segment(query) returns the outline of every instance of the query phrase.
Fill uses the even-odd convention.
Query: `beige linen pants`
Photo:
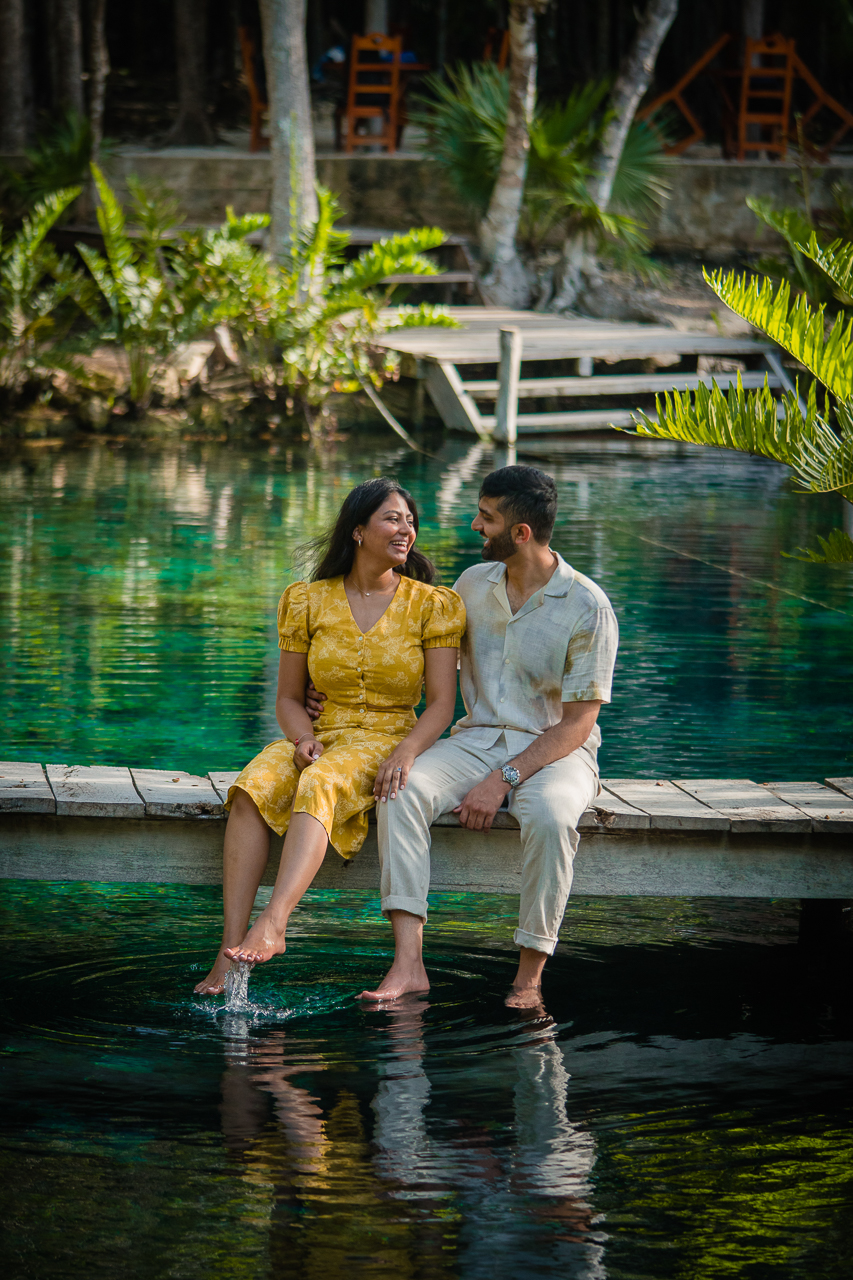
[[[551,954],[555,947],[571,887],[573,860],[578,844],[577,822],[599,792],[598,777],[581,749],[547,766],[509,792],[509,811],[519,821],[523,857],[519,925],[513,936],[517,945]],[[430,825],[436,817],[455,808],[473,786],[510,757],[503,733],[492,747],[484,748],[473,741],[479,734],[462,731],[435,744],[414,762],[406,788],[395,798],[377,806],[382,912],[400,909],[426,919],[430,869]],[[471,839],[489,839],[481,833],[472,833]]]

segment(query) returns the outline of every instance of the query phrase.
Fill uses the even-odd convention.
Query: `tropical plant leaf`
[[[101,203],[97,211],[97,219],[103,235],[107,256],[114,276],[119,276],[122,271],[134,261],[134,248],[126,233],[126,222],[122,208],[98,165],[92,162],[91,169]]]
[[[853,540],[844,530],[833,530],[826,539],[818,535],[819,550],[800,548],[796,549],[802,554],[782,552],[786,557],[803,561],[826,564],[853,563]]]
[[[383,329],[387,331],[403,328],[433,327],[460,328],[460,324],[450,313],[449,308],[441,306],[423,303],[417,306],[401,306],[383,311],[381,317]]]
[[[790,284],[783,282],[774,293],[773,281],[748,275],[724,274],[720,269],[710,275],[703,269],[706,282],[727,306],[770,337],[810,370],[834,395],[843,401],[853,397],[853,324],[843,316],[837,317],[828,335],[825,331],[825,308],[813,309],[803,297],[797,297],[792,304]]]
[[[810,235],[804,238],[797,246],[798,251],[813,261],[833,282],[841,293],[849,299],[853,298],[853,244],[838,239],[827,245],[821,244],[813,230]]]

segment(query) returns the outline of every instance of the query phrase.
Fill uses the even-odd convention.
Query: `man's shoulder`
[[[586,613],[601,609],[612,609],[612,604],[603,589],[593,580],[570,566],[573,576],[573,582],[567,598],[574,611]]]
[[[462,573],[454,584],[453,588],[464,600],[466,592],[475,591],[486,587],[492,583],[495,567],[494,562],[484,562],[469,567]]]

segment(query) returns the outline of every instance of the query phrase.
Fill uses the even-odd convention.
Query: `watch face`
[[[512,786],[516,786],[520,778],[519,771],[514,767],[510,765],[505,765],[502,770],[502,775],[505,782]]]

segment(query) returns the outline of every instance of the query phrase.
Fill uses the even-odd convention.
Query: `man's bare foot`
[[[411,993],[425,993],[429,991],[430,986],[424,965],[403,967],[394,963],[376,990],[364,990],[355,998],[359,1000],[380,1001],[394,1000]]]
[[[229,960],[242,963],[262,963],[286,951],[285,927],[276,923],[268,913],[264,910],[253,925],[241,945],[224,949],[224,954]]]
[[[544,1008],[542,1000],[541,986],[527,986],[519,987],[513,986],[504,1001],[506,1007],[524,1009],[534,1009],[538,1007]]]
[[[205,995],[215,995],[223,992],[227,975],[231,968],[231,961],[224,955],[224,948],[221,948],[214,964],[207,976],[194,987],[194,993]]]

